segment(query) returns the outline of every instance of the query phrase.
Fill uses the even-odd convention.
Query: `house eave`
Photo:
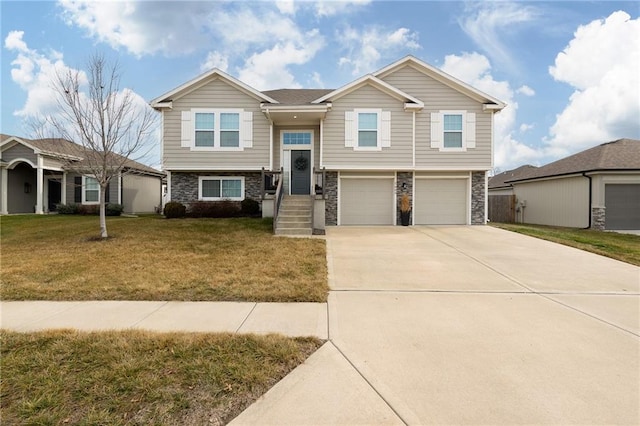
[[[561,178],[583,176],[583,174],[591,174],[614,173],[640,173],[640,168],[636,169],[631,169],[627,168],[623,169],[607,168],[599,168],[597,169],[592,169],[552,174],[548,175],[517,179],[505,181],[505,183],[525,183],[542,180],[547,180],[557,178]]]

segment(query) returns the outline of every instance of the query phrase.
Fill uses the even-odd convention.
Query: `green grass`
[[[551,241],[584,250],[635,265],[640,266],[640,236],[610,232],[605,232],[573,228],[555,227],[541,225],[519,224],[491,223],[493,226],[515,232]]]
[[[95,216],[26,215],[22,216],[2,216],[0,220],[2,300],[159,300],[295,302],[300,301],[325,302],[328,293],[325,240],[319,239],[273,237],[271,220],[243,218],[231,219],[165,219],[159,216],[125,217],[107,217],[110,238],[104,241],[97,239],[100,224]]]
[[[90,333],[67,331],[50,331],[26,334],[0,331],[0,370],[1,424],[30,424],[129,425],[226,424],[305,359],[321,345],[321,341],[313,338],[289,338],[273,335],[266,336],[215,334],[155,334],[137,331]]]

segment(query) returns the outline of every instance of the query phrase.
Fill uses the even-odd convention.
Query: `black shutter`
[[[105,203],[109,203],[110,201],[110,183],[108,183],[106,188],[105,199]]]
[[[77,203],[81,203],[82,201],[82,178],[81,176],[78,176],[74,177],[74,202]]]

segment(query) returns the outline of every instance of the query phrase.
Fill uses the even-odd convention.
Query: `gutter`
[[[588,215],[588,227],[582,229],[590,229],[592,225],[592,196],[593,198],[592,189],[592,178],[585,173],[587,172],[582,172],[582,176],[588,179],[589,183],[589,193],[588,210],[589,208]]]

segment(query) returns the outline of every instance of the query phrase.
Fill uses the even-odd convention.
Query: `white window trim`
[[[354,151],[382,151],[381,125],[382,109],[374,109],[367,108],[363,109],[354,109]],[[377,113],[377,126],[376,130],[377,136],[377,142],[375,147],[363,147],[359,146],[359,113]]]
[[[96,205],[100,204],[101,194],[101,188],[99,184],[98,185],[98,201],[88,201],[86,200],[86,196],[87,184],[86,179],[89,178],[93,179],[97,181],[96,177],[83,175],[82,178],[82,204],[85,205]]]
[[[243,138],[243,109],[221,109],[199,108],[191,108],[191,120],[193,124],[191,131],[191,151],[244,151]],[[239,146],[237,147],[220,147],[220,140],[221,124],[220,116],[224,113],[233,113],[238,114],[239,120],[239,140],[238,138]],[[203,113],[214,114],[214,147],[203,147],[195,145],[196,125],[196,113]]]
[[[198,201],[220,201],[224,200],[237,201],[241,201],[245,199],[245,178],[242,176],[199,176],[198,185]],[[203,180],[240,180],[241,184],[241,197],[202,197],[202,184]]]
[[[466,131],[466,110],[444,110],[440,111],[441,117],[441,121],[442,125],[441,132],[442,133],[441,138],[442,142],[439,148],[439,151],[450,152],[467,152],[466,141],[467,136]],[[444,127],[444,115],[460,115],[462,119],[462,124],[461,139],[462,147],[444,147],[444,136],[445,132]]]

